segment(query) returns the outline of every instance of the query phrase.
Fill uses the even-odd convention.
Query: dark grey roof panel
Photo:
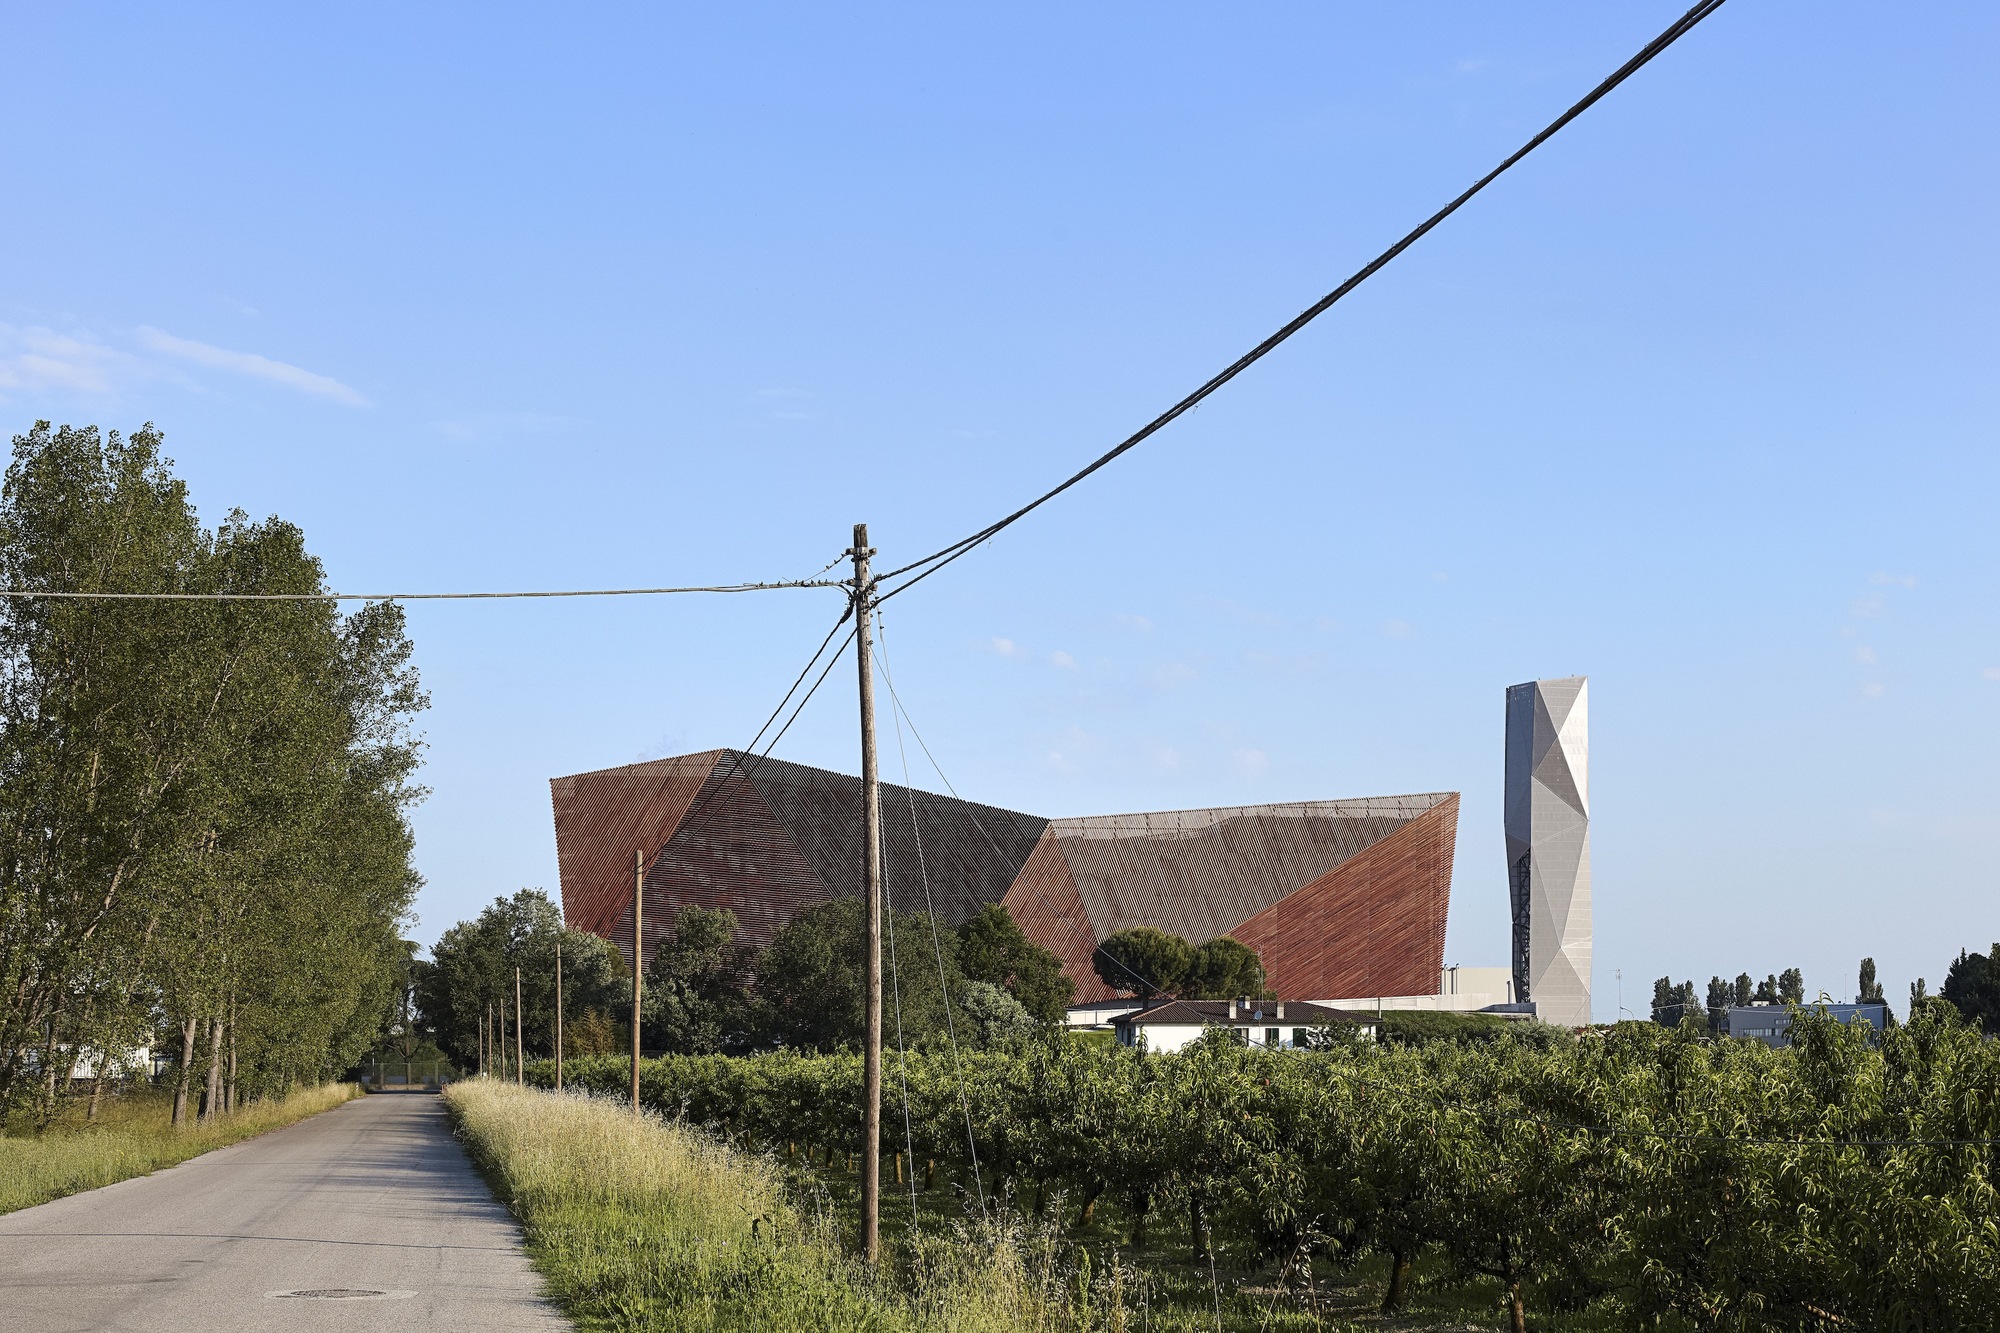
[[[1048,823],[1044,818],[885,783],[880,786],[884,833],[884,866],[890,901],[901,911],[925,911],[927,879],[930,905],[948,925],[959,925],[986,903],[997,902],[1005,895]],[[859,778],[776,759],[757,760],[732,751],[721,764],[738,763],[825,884],[836,895],[860,894],[862,857],[861,785]]]
[[[1413,795],[1064,819],[1050,824],[1099,939],[1128,926],[1144,924],[1172,931],[1198,943],[1222,934],[1336,867],[1449,798],[1449,792]]]

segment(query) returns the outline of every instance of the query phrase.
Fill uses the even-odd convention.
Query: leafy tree
[[[1940,989],[1940,996],[1955,1007],[1964,1018],[1988,1034],[2000,1034],[2000,978],[1994,960],[2000,958],[2000,943],[1996,943],[1990,954],[1963,951],[1951,965]]]
[[[1182,980],[1179,992],[1182,998],[1215,1000],[1239,997],[1262,997],[1265,993],[1266,974],[1258,955],[1254,950],[1226,935],[1208,941],[1194,950],[1193,960]]]
[[[1734,980],[1732,1002],[1736,1006],[1749,1006],[1755,996],[1755,988],[1751,977],[1745,972],[1738,975]]]
[[[1093,957],[1093,968],[1106,985],[1117,991],[1136,994],[1149,999],[1159,995],[1176,993],[1195,960],[1195,949],[1182,937],[1146,925],[1117,930],[1100,943]]]
[[[968,981],[963,989],[962,1006],[970,1022],[970,1029],[974,1040],[985,1046],[1004,1046],[1026,1038],[1039,1028],[1037,1020],[1003,987],[984,981]]]
[[[1046,1024],[1061,1023],[1074,993],[1075,982],[1064,974],[1058,956],[1029,939],[1003,905],[989,903],[958,929],[958,953],[961,970],[968,981],[990,983],[1003,987],[1033,1019]]]
[[[710,1054],[744,1047],[749,1039],[749,998],[746,981],[753,958],[735,940],[737,921],[732,911],[686,906],[675,917],[671,939],[659,942],[648,966],[643,994],[645,1045],[656,1049],[689,1054]]]
[[[1884,991],[1877,979],[1877,971],[1875,962],[1871,956],[1861,959],[1858,980],[1857,1003],[1884,1003]]]
[[[554,1043],[555,966],[560,944],[566,1046],[573,1017],[586,1012],[629,1014],[630,972],[612,944],[593,934],[565,928],[559,908],[542,889],[523,889],[508,897],[495,898],[473,921],[461,921],[445,931],[433,947],[431,964],[418,973],[415,989],[419,1009],[441,1047],[468,1068],[478,1059],[481,1024],[504,1007],[509,1019],[507,1059],[512,1060],[512,1027],[519,1021],[524,1052],[534,1055],[548,1055]],[[515,1015],[515,969],[520,971],[521,1014]]]
[[[1720,1034],[1726,1026],[1728,1009],[1733,999],[1733,988],[1719,976],[1712,976],[1707,992],[1708,1020],[1711,1033]]]
[[[598,1055],[612,1055],[629,1050],[629,1029],[612,1022],[601,1009],[587,1008],[573,1017],[566,1016],[563,1038],[565,1059]]]
[[[375,604],[344,617],[325,602],[6,600],[0,611],[0,877],[0,1106],[30,1099],[45,1116],[86,1053],[102,1067],[147,1041],[176,1053],[174,1116],[218,1114],[240,1098],[335,1074],[370,1046],[393,1011],[402,951],[398,926],[416,889],[405,810],[423,794],[412,782],[420,750],[409,723],[423,706],[400,607]],[[43,591],[320,593],[325,580],[296,526],[232,513],[214,529],[203,528],[151,425],[125,436],[39,423],[16,441],[0,499],[0,585]]]
[[[1789,1004],[1799,1004],[1804,1002],[1805,992],[1802,971],[1797,968],[1788,968],[1778,977],[1777,997],[1781,1002]]]
[[[1781,999],[1778,976],[1771,974],[1763,981],[1758,984],[1752,1000],[1756,1003],[1779,1003]]]
[[[1380,1040],[1386,1045],[1413,1047],[1438,1042],[1472,1045],[1508,1040],[1525,1045],[1543,1045],[1570,1039],[1567,1030],[1544,1024],[1519,1022],[1488,1014],[1414,1010],[1389,1010],[1381,1016]]]
[[[865,1036],[865,996],[863,980],[865,905],[858,897],[845,897],[802,910],[777,932],[756,965],[754,1030],[760,1043],[824,1052],[857,1048]],[[942,1041],[955,1035],[954,1015],[949,1010],[965,984],[957,960],[957,934],[936,925],[929,915],[892,911],[884,924],[885,1037],[894,1043],[899,1023],[905,1047]]]
[[[1670,976],[1662,976],[1653,983],[1653,992],[1651,1006],[1651,1021],[1656,1024],[1666,1025],[1671,1017],[1677,1022],[1677,1016],[1672,1014],[1672,1007],[1675,1001],[1675,988]]]

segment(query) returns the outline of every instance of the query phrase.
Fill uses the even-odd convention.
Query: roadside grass
[[[1044,1231],[963,1221],[919,1228],[902,1235],[873,1274],[841,1244],[831,1208],[790,1195],[781,1166],[651,1113],[640,1119],[616,1101],[469,1079],[444,1093],[462,1140],[524,1225],[528,1250],[566,1314],[584,1330],[879,1330],[884,1333],[1140,1332],[1141,1321],[1130,1305],[1132,1270],[1091,1264]]]
[[[81,1124],[61,1123],[34,1136],[0,1137],[0,1215],[152,1172],[333,1108],[360,1094],[353,1084],[329,1084],[295,1091],[282,1099],[254,1102],[207,1125],[193,1125],[177,1132],[170,1126],[171,1099],[148,1090],[107,1099],[96,1122]]]
[[[622,1099],[556,1093],[489,1080],[465,1080],[444,1092],[460,1139],[522,1223],[530,1255],[565,1314],[583,1330],[863,1330],[906,1333],[1475,1333],[1504,1327],[1497,1282],[1454,1280],[1439,1255],[1419,1260],[1404,1313],[1380,1314],[1387,1264],[1373,1255],[1346,1270],[1321,1262],[1304,1271],[1252,1260],[1241,1246],[1219,1248],[1215,1266],[1192,1261],[1186,1229],[1167,1216],[1154,1217],[1146,1242],[1133,1245],[1129,1220],[1107,1199],[1080,1236],[1062,1235],[1065,1201],[1051,1197],[1042,1223],[1013,1213],[1002,1223],[982,1223],[955,1180],[917,1191],[885,1179],[883,1194],[884,1263],[873,1274],[852,1255],[859,1187],[851,1165],[750,1152],[653,1112],[637,1119]],[[1616,1326],[1597,1311],[1540,1320],[1551,1333],[1602,1333]]]

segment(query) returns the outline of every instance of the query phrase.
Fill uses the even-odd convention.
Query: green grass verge
[[[1479,1330],[1497,1328],[1497,1292],[1479,1284],[1438,1288],[1422,1273],[1411,1311],[1391,1318],[1377,1314],[1383,1274],[1373,1262],[1347,1274],[1232,1271],[1188,1262],[1180,1238],[1167,1235],[1138,1251],[1094,1227],[1081,1243],[1021,1219],[986,1226],[965,1215],[947,1184],[921,1192],[914,1220],[908,1189],[884,1182],[884,1264],[873,1273],[852,1256],[856,1191],[852,1172],[744,1152],[700,1131],[651,1115],[637,1119],[623,1102],[468,1079],[444,1094],[460,1137],[494,1188],[521,1220],[529,1254],[564,1313],[583,1330],[876,1330],[887,1333],[1188,1333],[1355,1333],[1359,1330]]]
[[[196,1125],[177,1131],[170,1126],[170,1101],[148,1092],[110,1099],[96,1123],[55,1127],[34,1136],[0,1137],[0,1215],[152,1172],[322,1112],[360,1095],[355,1084],[332,1084],[296,1091],[282,1099],[257,1102],[206,1125]]]
[[[830,1209],[795,1204],[778,1165],[652,1115],[639,1119],[617,1102],[474,1080],[453,1085],[445,1095],[462,1139],[522,1222],[530,1255],[565,1312],[585,1330],[880,1330],[884,1333],[1080,1333],[1141,1328],[1126,1299],[1131,1270],[1093,1265],[1050,1236],[1019,1227],[958,1222],[906,1235],[873,1273],[842,1246]]]

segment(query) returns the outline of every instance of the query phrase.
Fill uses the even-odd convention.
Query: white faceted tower
[[[1588,780],[1587,678],[1579,676],[1518,684],[1507,689],[1504,815],[1512,920],[1512,963],[1517,999],[1534,1002],[1540,1021],[1577,1028],[1591,1023],[1592,926]]]

